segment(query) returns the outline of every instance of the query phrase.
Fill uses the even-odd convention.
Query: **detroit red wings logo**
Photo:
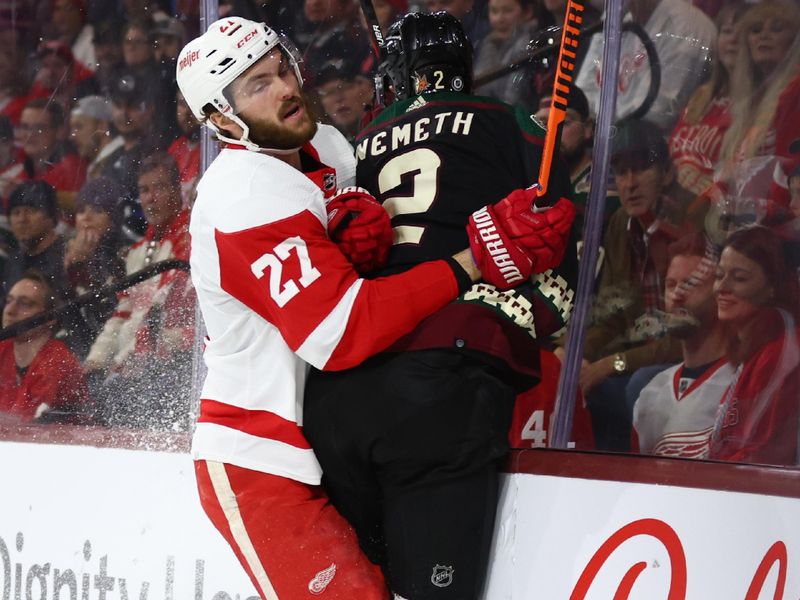
[[[322,593],[329,584],[330,584],[336,573],[336,564],[332,563],[329,567],[317,573],[309,583],[308,588],[311,593],[317,595]]]

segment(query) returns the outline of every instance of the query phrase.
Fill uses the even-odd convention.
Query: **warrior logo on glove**
[[[574,204],[566,198],[561,198],[550,208],[533,210],[532,203],[536,195],[535,187],[515,190],[498,203],[481,208],[471,215],[467,227],[471,250],[476,264],[481,271],[484,280],[502,290],[510,289],[528,279],[532,273],[542,273],[559,265],[564,255],[575,214]]]
[[[510,254],[497,230],[495,223],[486,206],[473,213],[471,220],[493,262],[509,286],[525,280],[530,274],[530,268],[525,269],[529,272],[524,276],[519,267],[512,259]],[[529,267],[526,261],[523,267]]]

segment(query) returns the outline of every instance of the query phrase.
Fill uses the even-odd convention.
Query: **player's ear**
[[[217,111],[216,111],[209,114],[207,118],[219,129],[225,133],[234,136],[242,133],[241,128],[232,120],[228,117]]]

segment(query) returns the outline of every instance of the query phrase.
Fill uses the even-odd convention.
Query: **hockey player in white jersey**
[[[401,274],[369,281],[362,279],[326,231],[330,222],[341,222],[341,212],[352,212],[354,225],[369,215],[376,257],[381,255],[380,241],[391,244],[389,218],[363,189],[336,190],[352,182],[355,162],[349,144],[334,128],[316,124],[301,94],[302,79],[294,46],[265,25],[233,16],[213,23],[205,34],[188,43],[177,60],[177,83],[196,118],[211,128],[226,145],[201,178],[191,218],[191,272],[208,334],[204,357],[208,368],[192,448],[201,502],[211,521],[229,542],[263,599],[325,598],[370,600],[390,597],[379,568],[367,562],[348,523],[332,508],[320,483],[320,467],[302,430],[302,401],[308,364],[327,371],[349,368],[385,348],[465,290],[480,277],[507,290],[519,276],[528,278],[545,246],[536,236],[552,227],[546,212],[535,215],[521,190],[486,208],[468,227],[472,247],[448,259],[423,263]]]
[[[659,373],[643,388],[634,407],[633,425],[640,452],[651,454],[689,458],[704,458],[708,456],[711,433],[721,400],[733,377],[734,370],[726,358],[726,332],[717,318],[717,308],[712,288],[716,264],[712,256],[706,256],[705,236],[698,233],[674,243],[669,249],[671,257],[665,280],[665,304],[668,312],[677,317],[676,324],[683,323],[682,327],[673,330],[672,334],[681,340],[684,361]]]

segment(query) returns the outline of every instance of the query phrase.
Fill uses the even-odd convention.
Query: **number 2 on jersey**
[[[429,210],[436,198],[438,191],[438,173],[442,160],[435,151],[425,148],[418,148],[402,154],[391,159],[383,166],[378,175],[378,188],[381,195],[399,186],[405,177],[410,176],[412,191],[410,195],[385,197],[382,204],[392,218],[397,215],[407,215],[424,213]],[[412,243],[418,245],[424,232],[424,226],[400,225],[394,227],[394,244]]]
[[[321,276],[320,272],[312,265],[305,241],[298,236],[293,236],[276,245],[272,253],[266,253],[251,264],[251,271],[260,280],[269,269],[269,285],[270,295],[275,303],[281,308],[300,291],[300,287],[305,288]],[[283,263],[289,258],[292,248],[296,253],[299,261],[301,275],[297,280],[289,279],[284,283],[282,279]]]

